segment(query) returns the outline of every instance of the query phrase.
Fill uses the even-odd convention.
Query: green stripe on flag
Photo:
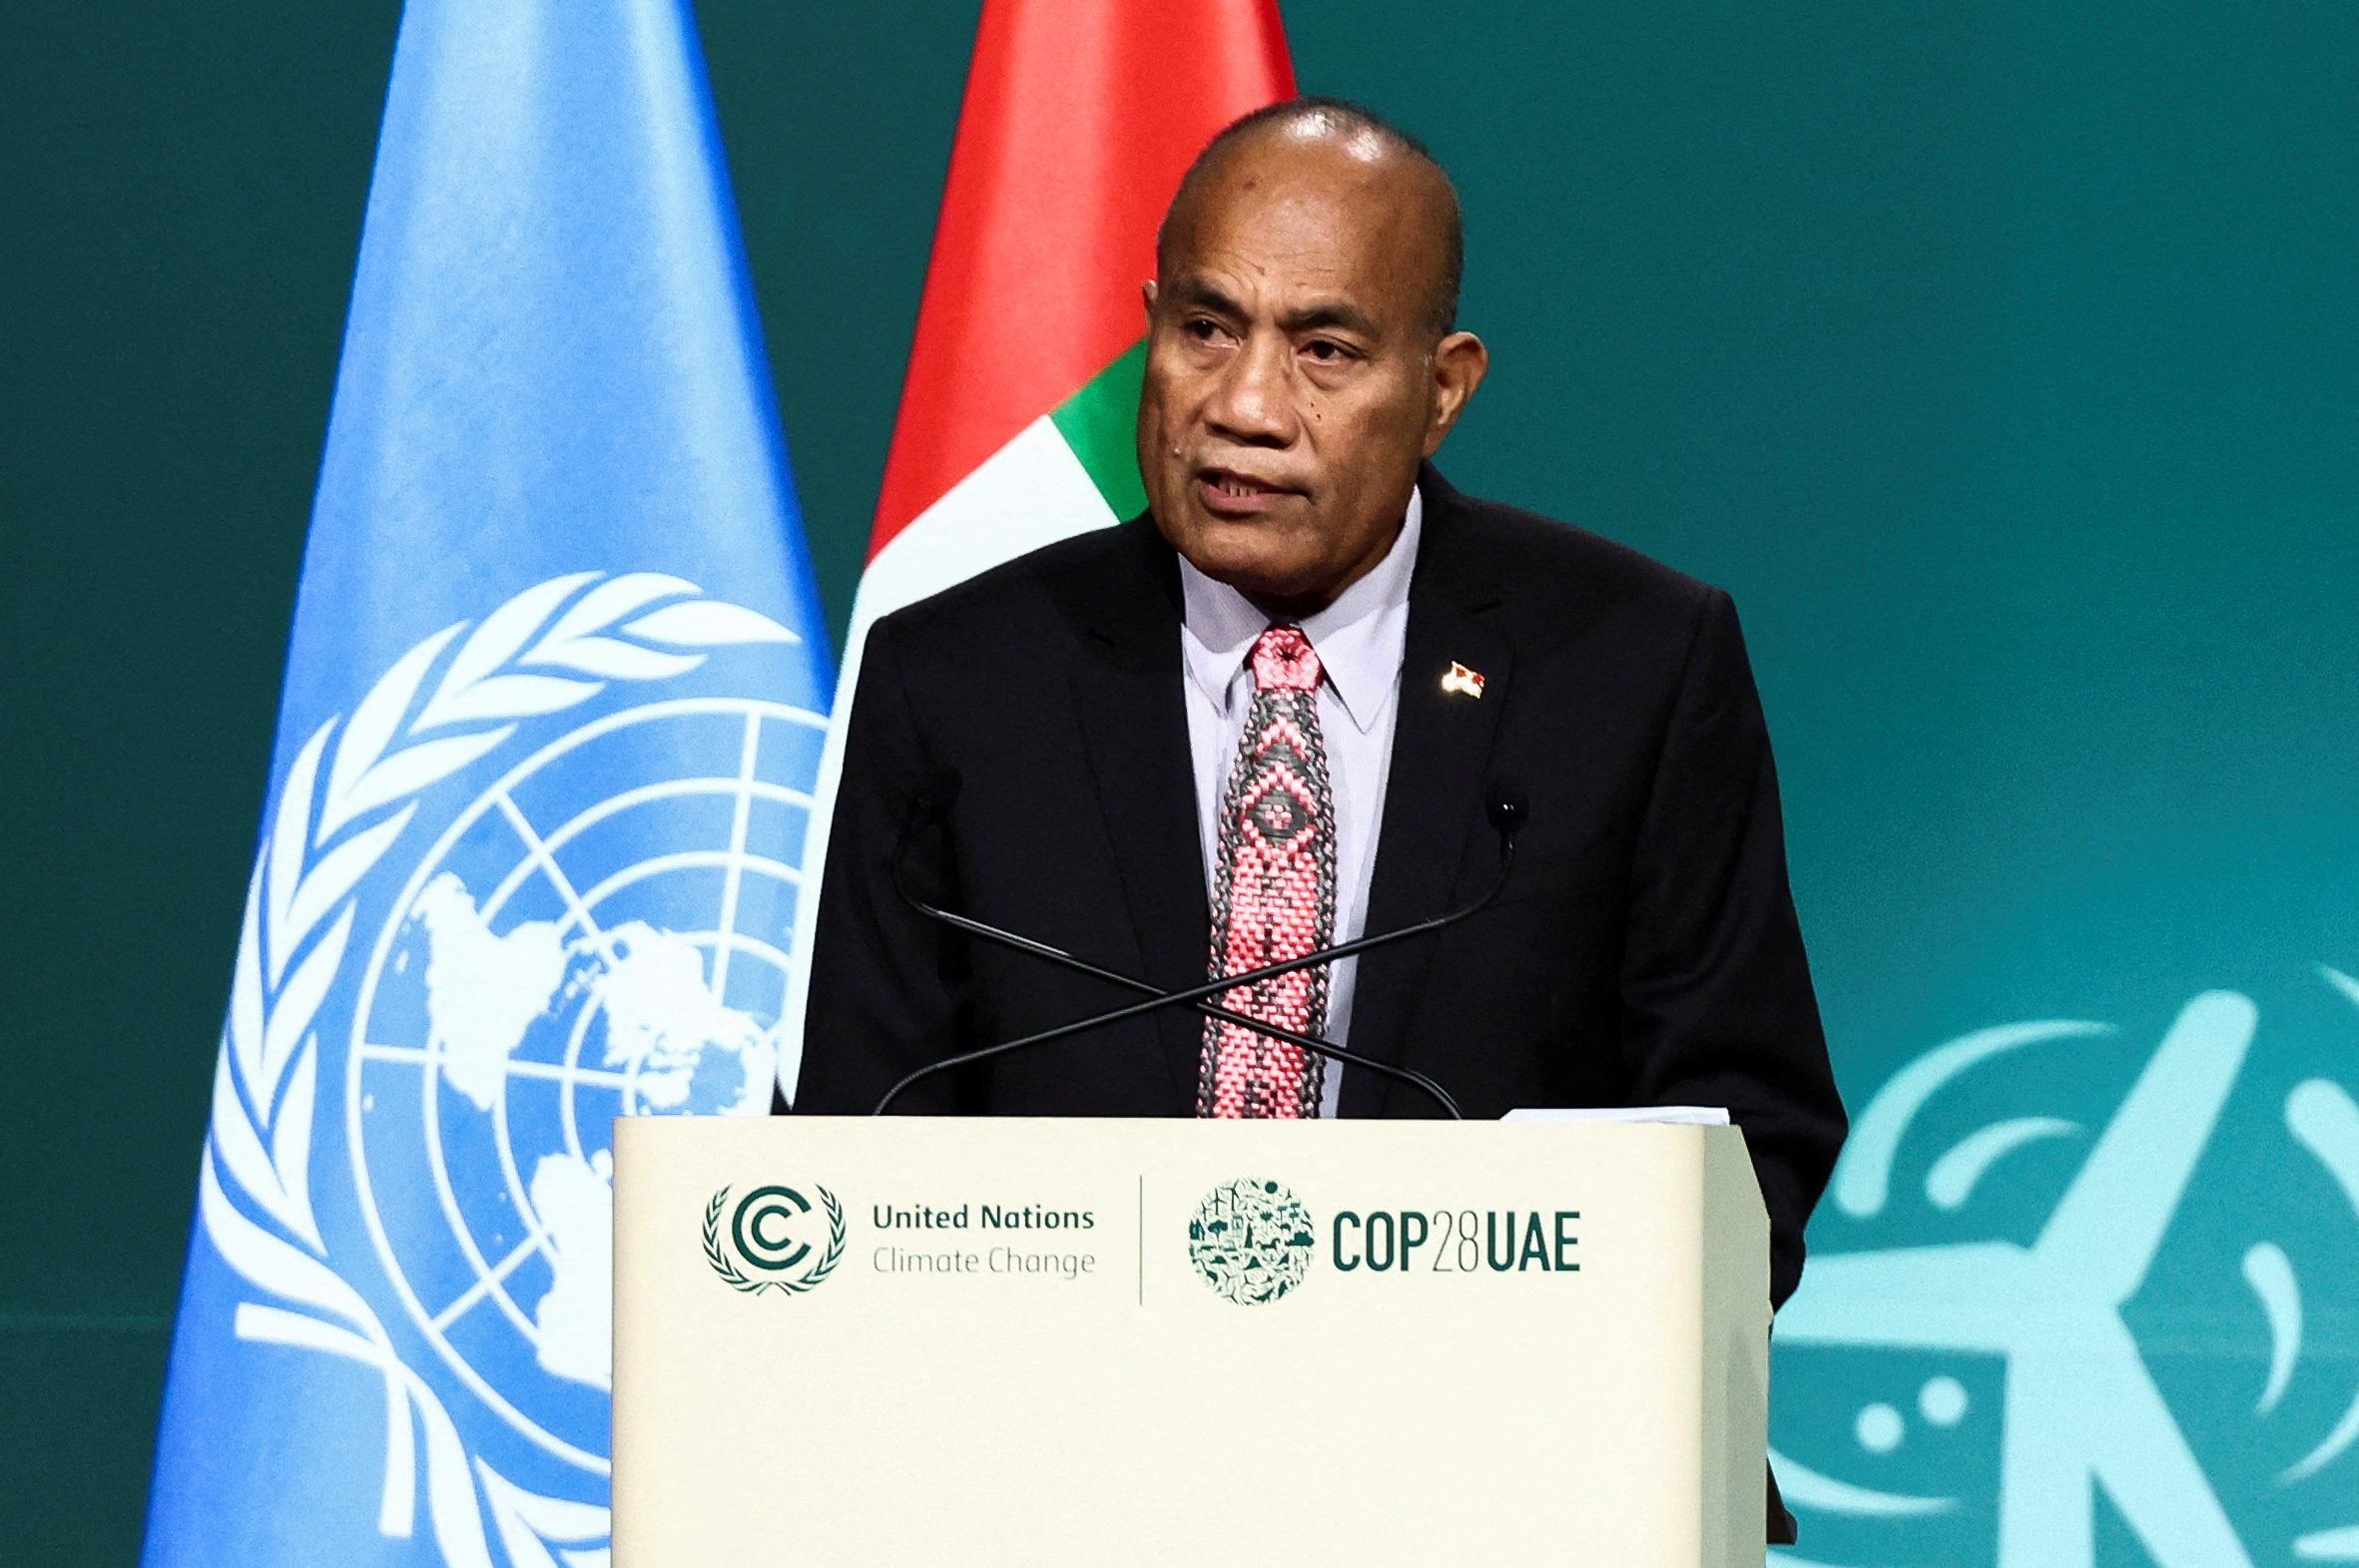
[[[1128,519],[1145,511],[1148,504],[1136,457],[1136,425],[1146,345],[1141,340],[1055,409],[1050,417],[1117,519]]]

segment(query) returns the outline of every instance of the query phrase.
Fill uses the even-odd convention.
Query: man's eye
[[[1348,357],[1348,351],[1341,344],[1328,340],[1312,340],[1302,351],[1316,362],[1327,364],[1337,363]]]
[[[1209,318],[1197,317],[1184,321],[1182,331],[1192,339],[1201,342],[1209,342],[1219,334],[1219,325]]]

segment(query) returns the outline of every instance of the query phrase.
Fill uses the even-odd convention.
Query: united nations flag
[[[544,6],[521,0],[410,0],[400,33],[295,620],[265,820],[231,990],[155,1473],[146,1555],[149,1564],[579,1564],[605,1561],[612,1117],[768,1109],[803,841],[832,680],[697,46],[683,0]]]

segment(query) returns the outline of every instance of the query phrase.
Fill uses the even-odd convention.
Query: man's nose
[[[1207,405],[1206,418],[1214,432],[1242,444],[1262,446],[1290,445],[1296,428],[1290,347],[1282,341],[1257,336],[1249,339],[1227,363]]]

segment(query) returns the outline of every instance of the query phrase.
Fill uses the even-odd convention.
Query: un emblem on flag
[[[572,1556],[602,1549],[608,1425],[613,1120],[620,1115],[766,1112],[775,1077],[803,843],[826,715],[748,694],[807,686],[771,649],[801,641],[777,622],[664,574],[578,574],[548,581],[414,646],[298,749],[280,788],[250,892],[201,1193],[204,1231],[256,1296],[235,1319],[240,1337],[332,1352],[375,1366],[397,1419],[388,1426],[380,1529],[404,1535],[422,1475],[436,1542],[451,1563],[482,1562],[479,1520],[512,1545],[529,1537]]]
[[[775,1077],[796,877],[775,846],[800,839],[818,715],[744,699],[685,699],[630,708],[574,730],[522,761],[464,807],[413,869],[362,977],[347,1075],[355,1186],[372,1241],[413,1319],[464,1382],[528,1436],[571,1458],[595,1460],[603,1443],[610,1370],[611,1167],[607,1130],[617,1115],[766,1113]]]

